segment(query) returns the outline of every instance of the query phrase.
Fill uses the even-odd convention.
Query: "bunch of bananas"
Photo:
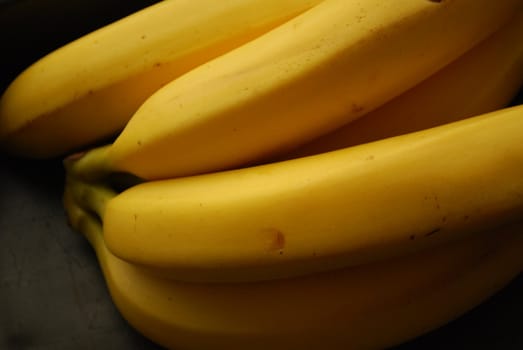
[[[499,290],[523,270],[523,105],[509,106],[523,83],[523,3],[519,0],[390,1],[304,0],[170,0],[155,4],[76,40],[34,63],[12,82],[0,99],[0,146],[15,155],[39,158],[65,157],[66,181],[63,201],[71,226],[85,235],[96,252],[114,302],[131,325],[158,344],[176,349],[378,349],[398,344],[451,321]]]

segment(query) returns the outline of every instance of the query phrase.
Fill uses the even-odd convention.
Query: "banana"
[[[157,273],[176,279],[202,281],[242,281],[280,278],[364,263],[416,251],[501,225],[520,218],[523,212],[523,148],[520,143],[523,130],[523,104],[437,127],[322,154],[253,167],[196,176],[147,182],[136,185],[116,195],[102,185],[86,184],[69,174],[72,196],[87,209],[98,213],[103,222],[105,239],[109,250],[121,259],[150,268]]]
[[[110,137],[121,130],[131,116],[147,97],[163,85],[195,67],[249,41],[317,4],[322,0],[231,0],[227,1],[205,0],[169,0],[153,5],[85,36],[53,52],[35,63],[14,80],[5,92],[0,102],[0,144],[11,153],[31,157],[44,158],[62,155]]]
[[[0,0],[0,33],[2,33],[2,56],[0,60],[0,94],[13,79],[32,63],[49,52],[107,23],[114,21],[153,3],[158,0],[136,0],[130,1],[112,0]]]
[[[88,180],[112,172],[128,172],[145,179],[158,179],[198,174],[242,166],[309,141],[363,115],[417,84],[459,56],[506,23],[513,13],[523,7],[521,0],[459,0],[438,2],[414,0],[368,0],[364,1],[327,0],[254,40],[198,67],[161,88],[145,101],[107,151],[99,153],[105,156],[77,166],[78,173]]]
[[[486,40],[429,78],[403,94],[375,110],[329,134],[323,136],[297,149],[273,159],[281,160],[316,154],[424,129],[496,110],[508,106],[523,83],[523,20],[523,11],[520,11],[509,23]]]
[[[523,224],[517,224],[416,254],[399,257],[391,260],[285,280],[248,283],[231,283],[215,284],[182,282],[159,278],[134,265],[118,259],[105,247],[100,223],[76,205],[66,189],[64,200],[72,227],[86,236],[94,247],[114,303],[125,319],[139,332],[164,347],[176,349],[333,349],[382,349],[411,339],[443,325],[474,307],[499,290],[520,273],[523,267]]]

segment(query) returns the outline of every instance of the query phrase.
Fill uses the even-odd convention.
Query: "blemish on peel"
[[[362,22],[365,18],[366,16],[363,14],[359,14],[355,16],[357,22]],[[346,25],[347,27],[351,25],[352,23],[347,22]]]
[[[351,111],[354,113],[359,113],[363,111],[364,109],[364,107],[358,104],[354,103],[353,103],[351,107]]]
[[[433,196],[434,200],[436,209],[438,209],[438,211],[441,207],[439,201],[439,199],[437,195],[435,195]]]
[[[433,235],[436,234],[441,231],[441,228],[436,228],[430,231],[425,234],[425,237],[428,237]]]
[[[272,251],[279,251],[279,255],[283,254],[283,250],[285,246],[286,241],[285,236],[279,229],[275,228],[267,228],[263,230],[264,235],[267,236],[268,240],[268,249]]]

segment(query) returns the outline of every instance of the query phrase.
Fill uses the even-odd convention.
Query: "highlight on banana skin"
[[[523,267],[523,99],[523,3],[519,0],[392,1],[300,0],[168,0],[155,3],[77,39],[37,60],[12,81],[0,98],[0,146],[3,153],[23,159],[63,159],[64,178],[63,205],[71,229],[85,237],[94,250],[114,305],[132,328],[162,347],[177,349],[383,349],[402,344],[448,324],[490,298],[521,274]]]

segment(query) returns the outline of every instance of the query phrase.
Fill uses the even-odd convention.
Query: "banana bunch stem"
[[[66,180],[66,187],[67,187],[71,197],[84,209],[95,214],[103,221],[104,218],[105,208],[108,202],[117,195],[117,192],[113,190],[110,186],[102,183],[88,183],[78,179],[73,176],[69,175]]]
[[[72,193],[81,191],[86,192],[96,192],[90,190],[93,188],[77,181],[72,182],[68,181],[69,186],[66,186],[63,198],[63,203],[68,219],[70,226],[76,231],[82,234],[89,242],[98,255],[100,245],[103,244],[103,231],[102,224],[99,218],[91,214],[80,206],[75,199]]]
[[[91,181],[108,177],[112,172],[106,161],[107,157],[106,154],[109,150],[109,146],[101,146],[103,147],[94,148],[87,152],[73,154],[64,160],[64,165],[68,173],[79,178]]]

